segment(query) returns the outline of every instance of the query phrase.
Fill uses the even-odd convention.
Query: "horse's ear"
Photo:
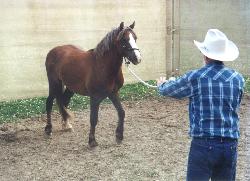
[[[119,27],[120,31],[124,28],[124,22],[121,22]]]
[[[135,21],[129,26],[132,30],[133,29],[135,25]]]

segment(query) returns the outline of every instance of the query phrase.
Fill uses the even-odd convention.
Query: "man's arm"
[[[158,92],[162,95],[171,97],[179,99],[186,97],[190,97],[192,93],[191,90],[191,85],[189,81],[188,80],[188,74],[186,74],[176,80],[170,80],[166,81],[166,78],[162,77],[161,77],[158,79],[157,80]]]

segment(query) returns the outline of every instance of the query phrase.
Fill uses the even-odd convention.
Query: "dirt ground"
[[[100,107],[99,120],[96,132],[96,138],[99,146],[94,149],[89,149],[88,144],[89,122],[89,110],[84,110],[81,112],[74,112],[75,117],[73,122],[74,132],[61,132],[60,118],[58,113],[53,113],[53,134],[51,139],[44,137],[45,115],[21,121],[17,123],[12,123],[0,125],[0,181],[33,180],[68,180],[158,180],[185,180],[186,172],[187,157],[189,149],[190,139],[188,135],[188,114],[187,110],[188,102],[187,100],[178,101],[173,99],[165,98],[158,99],[149,99],[138,101],[133,101],[123,102],[126,113],[124,139],[123,143],[119,145],[116,144],[114,131],[115,131],[117,120],[116,112],[112,105],[104,104]],[[250,134],[246,130],[250,130],[250,124],[248,124],[250,115],[250,97],[245,97],[242,103],[241,112],[241,137],[239,143],[238,167],[237,168],[237,180],[250,180],[249,173],[249,153],[246,153],[250,146]]]

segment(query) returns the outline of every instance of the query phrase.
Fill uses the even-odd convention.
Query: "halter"
[[[127,51],[131,51],[138,50],[140,52],[139,48],[131,48],[133,47],[129,48],[125,45],[122,45],[122,49],[123,48]]]
[[[151,85],[142,80],[138,75],[136,75],[134,71],[129,67],[130,61],[125,57],[123,57],[123,58],[125,62],[125,64],[128,69],[133,76],[143,84],[148,87],[153,88],[155,88],[156,90],[157,86]]]
[[[124,29],[119,32],[117,39],[120,40],[121,40],[121,39],[123,36],[124,32],[128,30],[136,37],[137,37],[137,36],[133,30],[133,29],[129,27],[125,27]]]
[[[125,47],[127,51],[131,51],[138,50],[139,52],[141,51],[137,48],[129,48]]]

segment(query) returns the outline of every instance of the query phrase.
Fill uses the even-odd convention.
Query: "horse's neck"
[[[112,67],[116,66],[120,67],[122,63],[122,57],[117,51],[115,48],[113,48],[108,51],[102,56],[98,58],[98,60],[100,63],[104,63],[109,66],[114,66]]]
[[[120,69],[122,65],[123,60],[121,56],[117,53],[118,54],[113,53],[117,51],[114,51],[110,50],[109,52],[105,52],[107,53],[103,56],[99,58],[101,60],[98,60],[100,64],[102,67],[102,69],[105,69],[108,73],[116,75]]]

